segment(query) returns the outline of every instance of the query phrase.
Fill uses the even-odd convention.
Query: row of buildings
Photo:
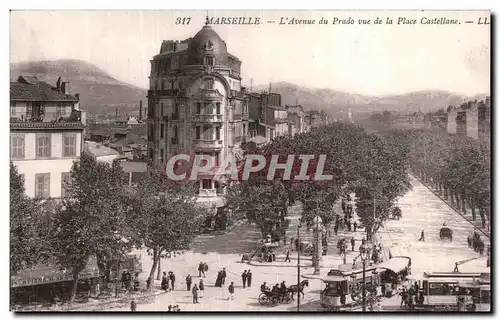
[[[193,37],[182,41],[170,40],[163,41],[159,52],[151,61],[150,87],[148,93],[148,116],[147,120],[148,132],[148,164],[160,170],[164,170],[169,159],[176,154],[205,155],[214,167],[213,174],[207,173],[199,181],[198,201],[220,209],[224,204],[224,182],[213,180],[217,169],[227,159],[231,157],[238,159],[242,155],[241,144],[245,142],[253,142],[257,145],[265,144],[277,136],[293,135],[307,131],[309,127],[304,110],[299,106],[283,106],[279,94],[268,92],[252,93],[242,85],[241,71],[242,61],[228,52],[227,45],[208,23]]]
[[[276,137],[286,135],[291,136],[308,131],[311,127],[320,123],[313,115],[308,115],[301,106],[283,105],[279,94],[270,92],[250,92],[241,83],[241,61],[227,51],[227,45],[209,25],[205,25],[194,37],[182,41],[168,40],[162,42],[159,54],[154,56],[151,62],[150,87],[147,94],[147,119],[143,119],[142,100],[138,119],[117,114],[114,122],[108,124],[87,122],[85,112],[79,108],[79,95],[69,93],[69,82],[58,79],[57,83],[53,86],[32,76],[22,76],[10,84],[11,119],[11,159],[24,177],[27,196],[38,198],[60,198],[65,196],[64,186],[73,163],[84,150],[90,151],[98,160],[108,162],[123,160],[122,165],[132,184],[149,167],[164,171],[168,160],[175,154],[205,154],[217,168],[228,157],[242,157],[242,142],[252,142],[258,145],[266,144]],[[203,203],[220,208],[224,205],[222,184],[209,174],[199,181],[198,200]]]
[[[451,105],[446,109],[441,109],[435,112],[424,113],[420,111],[396,117],[395,124],[403,127],[420,128],[435,128],[451,134],[466,136],[483,141],[489,141],[491,134],[491,96],[486,96],[484,100],[478,101],[479,100],[468,101],[456,106]]]

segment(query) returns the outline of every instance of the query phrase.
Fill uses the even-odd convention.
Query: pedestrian
[[[349,232],[351,232],[352,228],[352,225],[350,219],[347,223],[347,227]]]
[[[192,278],[189,273],[186,278],[186,281],[187,291],[190,291],[191,290]]]
[[[291,262],[290,257],[290,252],[289,248],[287,248],[286,253],[285,263],[286,261]]]
[[[246,287],[247,277],[247,270],[244,270],[244,271],[241,276],[242,277],[242,281],[243,287],[244,288]]]
[[[202,277],[202,274],[205,274],[203,273],[204,271],[204,267],[203,262],[200,261],[198,268],[199,276],[200,277]]]
[[[138,291],[139,289],[140,284],[139,281],[139,273],[136,272],[135,274],[134,281],[134,291]]]
[[[193,300],[193,304],[197,304],[198,302],[198,288],[196,284],[195,284],[192,289]]]
[[[225,279],[227,276],[227,274],[225,269],[224,267],[221,273],[221,279],[222,283],[220,284],[225,285]]]
[[[247,286],[250,287],[251,287],[252,279],[252,274],[251,270],[248,270],[247,275]]]
[[[215,287],[222,287],[222,270],[221,270],[219,271],[218,271],[216,280],[215,285]]]
[[[421,234],[419,241],[424,241],[425,243],[424,229],[423,231],[422,229]]]
[[[234,282],[231,282],[231,283],[228,288],[230,296],[229,299],[232,300],[234,299],[234,291],[235,293],[234,286]]]
[[[172,312],[172,305],[169,305],[168,308],[168,312]]]
[[[173,272],[169,272],[170,276],[171,283],[172,289],[173,292],[175,289],[175,276]]]
[[[279,291],[280,295],[280,298],[282,302],[284,301],[287,290],[286,286],[285,281],[282,281]],[[299,293],[298,295],[300,295]]]
[[[470,234],[467,238],[468,247],[471,248],[472,244],[472,240],[470,236]]]
[[[353,252],[355,249],[355,240],[353,236],[350,241],[351,243],[351,247]]]
[[[198,293],[200,298],[203,298],[204,292],[204,286],[203,279],[200,279],[198,289]]]
[[[357,229],[357,227],[358,225],[356,221],[353,223],[353,228],[355,233]]]
[[[263,283],[260,288],[261,292],[265,292],[265,291],[269,290],[269,289],[266,284],[266,282],[263,282]]]
[[[203,264],[203,276],[206,277],[206,272],[207,274],[209,267],[208,269],[208,265],[205,261]]]
[[[135,312],[137,309],[137,302],[136,304],[135,300],[132,300],[130,304],[130,308],[132,312]]]
[[[161,289],[166,291],[165,292],[169,291],[168,290],[168,279],[166,273],[167,272],[163,272],[163,274],[161,284]]]
[[[407,301],[407,293],[405,285],[404,287],[403,285],[402,292],[400,293],[401,297],[401,301],[400,306],[406,305]]]

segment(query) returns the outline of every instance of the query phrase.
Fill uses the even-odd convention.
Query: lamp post
[[[300,232],[301,224],[300,221],[297,227],[297,241],[298,246],[297,251],[297,288],[300,289],[300,256],[301,248],[300,250],[301,245],[300,240]],[[297,312],[300,312],[300,293],[298,290],[297,295]]]
[[[321,250],[322,244],[321,235],[322,221],[321,217],[317,215],[314,219],[315,227],[314,233],[315,239],[315,253],[314,260],[313,265],[314,263],[314,275],[318,275],[320,274],[320,270],[319,263],[321,259]]]
[[[366,264],[367,252],[366,245],[362,246],[360,256],[362,263],[363,270],[362,271],[362,284],[363,282],[362,289],[362,311],[366,313]]]

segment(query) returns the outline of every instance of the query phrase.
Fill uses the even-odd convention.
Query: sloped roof
[[[20,76],[16,82],[10,82],[10,100],[27,101],[71,101],[78,102],[79,100],[75,97],[71,95],[60,92],[47,83],[39,80],[33,76]]]

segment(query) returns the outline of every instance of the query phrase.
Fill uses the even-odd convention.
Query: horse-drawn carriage
[[[309,280],[303,280],[298,286],[295,284],[288,287],[284,293],[279,291],[272,291],[267,288],[265,290],[261,290],[261,293],[258,298],[260,305],[268,305],[275,306],[281,303],[287,304],[294,301],[294,294],[297,293],[297,295],[302,294],[302,297],[305,297],[303,292],[304,288],[309,286]]]
[[[444,225],[443,226],[440,230],[440,240],[449,239],[450,242],[452,242],[453,236],[453,231],[449,228]]]

